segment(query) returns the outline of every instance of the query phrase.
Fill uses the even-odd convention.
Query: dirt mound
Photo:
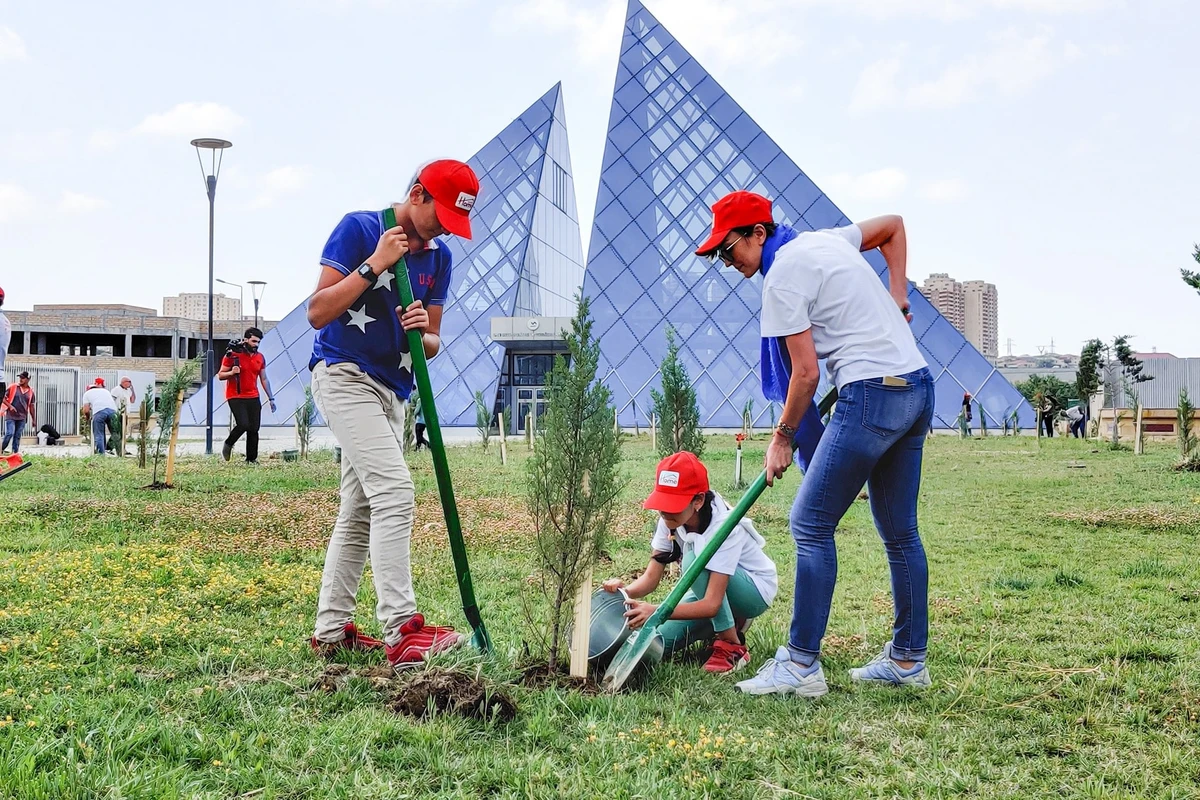
[[[528,666],[523,669],[520,681],[520,685],[527,688],[542,690],[548,688],[560,688],[579,692],[584,695],[599,695],[601,690],[599,685],[594,679],[591,669],[587,678],[574,677],[570,675],[565,665],[560,665],[557,673],[551,674],[546,663],[541,663]]]
[[[419,672],[409,679],[400,678],[387,706],[394,711],[420,719],[437,714],[453,714],[476,720],[507,722],[516,717],[516,703],[505,693],[495,686],[490,686],[477,676],[454,670],[437,668]]]

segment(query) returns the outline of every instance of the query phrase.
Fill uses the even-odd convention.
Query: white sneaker
[[[931,678],[924,661],[916,662],[912,668],[906,670],[900,667],[891,656],[892,644],[888,642],[881,653],[864,666],[849,670],[851,681],[867,683],[881,683],[896,686],[909,686],[923,688],[931,686]]]
[[[815,661],[810,667],[805,667],[791,660],[787,647],[781,646],[777,650],[774,658],[767,660],[754,677],[735,684],[737,691],[752,695],[781,694],[791,694],[811,698],[820,697],[828,693],[828,688],[820,661]]]

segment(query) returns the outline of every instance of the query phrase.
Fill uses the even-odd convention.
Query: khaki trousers
[[[313,370],[312,385],[314,400],[342,449],[340,509],[326,554],[314,634],[319,641],[334,642],[344,637],[344,625],[354,619],[357,590],[369,555],[377,597],[376,615],[382,626],[384,641],[390,646],[400,639],[400,627],[417,612],[411,579],[410,542],[415,510],[415,487],[403,455],[404,407],[394,392],[364,373],[357,365],[348,362],[328,365],[320,361]]]

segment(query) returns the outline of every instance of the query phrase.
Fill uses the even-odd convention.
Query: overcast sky
[[[102,3],[0,0],[0,279],[10,310],[51,302],[123,302],[159,308],[164,294],[207,289],[207,201],[191,138],[216,135],[231,139],[217,195],[216,275],[231,281],[266,280],[264,314],[277,319],[303,300],[315,283],[320,247],[342,213],[398,199],[414,165],[433,156],[467,158],[558,80],[562,80],[582,228],[588,237],[626,3],[622,0],[212,0],[203,4],[124,0]],[[1077,352],[1083,339],[1133,333],[1135,347],[1199,356],[1200,298],[1177,277],[1200,234],[1199,4],[1185,0],[648,0],[647,7],[852,219],[894,211],[906,216],[910,246],[909,277],[919,282],[931,271],[994,282],[999,290],[1001,352],[1034,353],[1054,340],[1059,352]]]

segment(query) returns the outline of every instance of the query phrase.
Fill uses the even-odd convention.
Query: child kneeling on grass
[[[750,655],[741,635],[751,620],[765,612],[777,593],[777,568],[763,550],[765,542],[750,520],[743,518],[720,547],[660,631],[664,642],[664,656],[681,651],[696,641],[713,641],[713,653],[704,666],[705,672],[730,673],[750,663]],[[655,489],[642,506],[661,514],[651,544],[652,556],[644,573],[627,586],[618,577],[603,582],[605,591],[616,592],[623,588],[631,601],[625,616],[633,630],[644,626],[658,606],[635,600],[653,592],[659,585],[667,564],[682,559],[682,568],[687,569],[731,510],[729,505],[709,487],[707,470],[693,453],[681,452],[663,459],[658,465]]]

